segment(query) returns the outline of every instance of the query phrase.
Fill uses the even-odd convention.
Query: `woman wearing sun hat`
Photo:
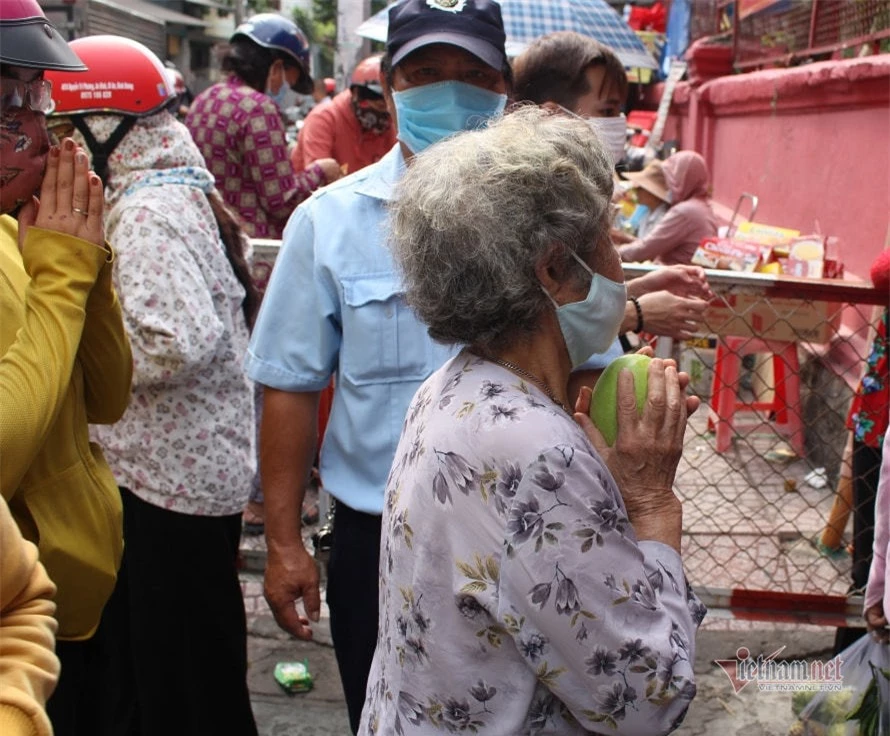
[[[648,164],[642,172],[631,172],[624,174],[624,178],[631,182],[637,202],[637,207],[631,219],[636,225],[636,234],[638,238],[645,238],[647,234],[653,230],[655,226],[667,212],[669,207],[668,201],[670,197],[668,187],[663,170],[663,162],[657,159]]]
[[[662,170],[667,188],[669,210],[657,224],[644,236],[619,247],[619,252],[623,262],[650,261],[665,265],[689,263],[702,238],[717,236],[717,224],[709,202],[709,172],[704,158],[695,151],[679,151],[663,162]]]

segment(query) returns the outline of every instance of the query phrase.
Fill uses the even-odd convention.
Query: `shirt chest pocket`
[[[346,379],[356,385],[424,380],[432,372],[433,344],[425,327],[406,304],[402,287],[393,273],[341,277],[344,304],[342,315],[343,339],[340,354],[341,370]]]

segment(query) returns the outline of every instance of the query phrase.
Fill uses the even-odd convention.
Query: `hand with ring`
[[[67,138],[62,141],[61,146],[54,146],[50,151],[39,197],[21,208],[18,219],[21,241],[28,226],[32,225],[83,239],[100,247],[105,247],[103,216],[104,212],[104,189],[101,179],[89,169],[89,161],[86,152],[71,139]]]

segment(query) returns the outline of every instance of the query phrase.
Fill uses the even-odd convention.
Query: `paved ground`
[[[726,675],[714,664],[714,659],[732,659],[739,646],[745,645],[754,653],[768,654],[785,644],[784,658],[828,659],[833,637],[833,630],[806,626],[775,625],[767,627],[736,622],[713,621],[702,626],[697,643],[696,670],[698,691],[683,726],[675,733],[679,736],[784,736],[792,722],[790,695],[759,692],[754,683],[735,695]],[[260,736],[306,736],[349,735],[349,728],[332,647],[324,617],[319,628],[317,642],[299,642],[282,633],[267,612],[251,616],[249,644],[250,669],[249,682]],[[307,660],[316,685],[310,693],[286,696],[275,681],[272,672],[276,661]],[[245,583],[250,591],[259,591],[259,578],[246,574]],[[265,603],[253,606],[263,610]]]

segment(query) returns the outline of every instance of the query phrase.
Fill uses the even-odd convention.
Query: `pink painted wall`
[[[718,78],[695,88],[683,83],[676,90],[664,139],[677,138],[682,147],[701,151],[710,165],[714,196],[717,213],[727,220],[741,192],[750,192],[760,197],[756,221],[814,232],[817,220],[822,232],[839,237],[842,257],[849,272],[867,278],[871,262],[883,248],[890,246],[890,54],[853,60],[815,63],[791,69],[771,70]],[[747,216],[748,204],[743,204],[741,212]]]

